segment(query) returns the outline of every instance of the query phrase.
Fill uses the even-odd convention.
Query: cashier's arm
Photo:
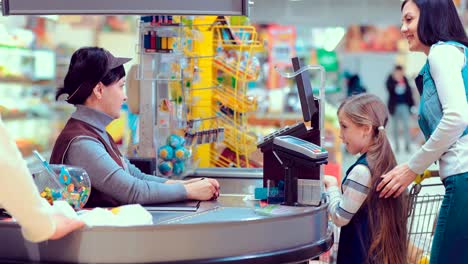
[[[124,158],[125,162],[127,163],[128,171],[131,175],[139,179],[147,181],[154,181],[167,184],[183,184],[187,193],[187,199],[202,200],[216,199],[219,195],[220,186],[219,182],[215,179],[209,178],[195,178],[187,180],[168,180],[168,179],[152,175],[149,175],[142,172],[137,167],[130,163],[128,159]]]
[[[90,137],[82,136],[75,140],[71,145],[67,153],[66,160],[68,164],[73,164],[77,166],[85,168],[89,176],[94,187],[102,192],[123,203],[138,203],[142,204],[159,203],[181,201],[188,199],[201,200],[208,200],[212,198],[216,192],[216,188],[205,180],[186,185],[179,182],[172,184],[167,184],[167,179],[145,174],[126,160],[128,171],[119,166],[106,151],[104,145],[96,139]]]
[[[139,179],[147,181],[152,181],[169,184],[182,184],[186,185],[188,184],[195,183],[201,180],[205,180],[205,179],[209,182],[217,189],[219,189],[219,184],[217,180],[209,178],[195,178],[187,180],[173,180],[165,178],[152,175],[149,175],[144,173],[138,168],[134,165],[130,163],[130,161],[126,158],[124,158],[124,162],[125,161],[127,165],[128,171],[131,175]]]
[[[150,177],[149,175],[139,174],[131,175],[135,172],[133,167],[129,167],[130,172],[126,171],[116,163],[106,151],[104,145],[96,139],[88,137],[80,137],[71,144],[66,156],[66,163],[81,167],[85,169],[90,177],[93,187],[97,189],[122,203],[138,203],[143,204],[181,201],[187,199],[187,194],[183,185],[179,184],[164,184],[165,179],[160,179],[156,177]]]
[[[347,225],[355,214],[360,208],[366,199],[369,193],[371,182],[371,175],[369,169],[365,166],[357,164],[349,174],[342,186],[344,191],[343,194],[337,185],[328,186],[327,190],[330,200],[328,211],[335,225],[339,227]]]

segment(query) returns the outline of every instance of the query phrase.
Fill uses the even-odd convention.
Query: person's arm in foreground
[[[26,164],[13,140],[8,134],[3,123],[0,119],[0,157],[0,166],[2,170],[0,173],[0,186],[2,186],[2,191],[0,191],[0,203],[16,220],[21,225],[23,234],[26,239],[35,242],[40,242],[49,239],[58,239],[77,229],[82,227],[84,223],[78,220],[68,218],[61,214],[55,213],[47,201],[41,198]]]

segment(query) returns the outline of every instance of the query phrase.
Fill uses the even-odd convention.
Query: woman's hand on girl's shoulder
[[[327,187],[327,189],[332,186],[338,186],[338,182],[336,177],[328,175],[324,175],[323,180],[323,182],[325,186],[326,189]]]
[[[397,198],[409,185],[416,178],[417,174],[411,170],[407,164],[403,164],[397,166],[389,172],[383,175],[381,181],[377,187],[377,191],[381,191],[379,197],[382,198],[382,197],[387,198],[392,196]]]

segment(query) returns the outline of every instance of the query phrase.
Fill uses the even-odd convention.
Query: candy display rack
[[[192,158],[192,149],[187,147],[183,132],[187,126],[187,108],[186,96],[182,88],[182,84],[185,80],[183,68],[187,68],[187,47],[188,29],[181,21],[181,17],[163,16],[143,16],[139,22],[139,42],[137,46],[140,62],[138,66],[136,79],[140,81],[140,125],[139,144],[136,150],[137,156],[154,158],[156,162],[154,171],[155,175],[182,177],[190,172],[196,167],[196,163]]]
[[[258,39],[255,28],[251,26],[229,26],[224,20],[219,25],[213,26],[213,45],[215,49],[215,56],[213,62],[213,67],[216,72],[214,80],[215,85],[221,86],[214,91],[212,106],[226,132],[224,143],[226,148],[220,152],[219,149],[212,149],[210,154],[212,162],[215,166],[222,167],[252,167],[252,163],[248,161],[250,154],[256,150],[257,137],[253,134],[249,133],[247,126],[247,115],[257,109],[257,99],[247,96],[247,88],[248,82],[255,81],[258,76],[260,66],[256,58],[253,54],[263,48]]]

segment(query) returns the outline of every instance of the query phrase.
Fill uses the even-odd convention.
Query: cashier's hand
[[[52,240],[56,240],[61,238],[78,229],[82,228],[85,224],[83,221],[76,219],[70,218],[60,213],[54,213],[51,217],[54,222],[56,227],[55,232],[49,239]]]
[[[338,182],[336,177],[328,175],[324,175],[323,179],[323,183],[324,183],[326,189],[327,189],[332,186],[338,186]]]
[[[186,189],[188,199],[205,201],[208,200],[212,199],[215,195],[217,191],[217,188],[212,183],[209,179],[205,179],[197,181],[187,184],[183,185]],[[218,186],[219,188],[219,183]]]
[[[220,193],[220,186],[219,182],[215,179],[209,178],[206,179],[216,188],[216,190],[212,198],[210,199],[215,200],[219,197]]]

